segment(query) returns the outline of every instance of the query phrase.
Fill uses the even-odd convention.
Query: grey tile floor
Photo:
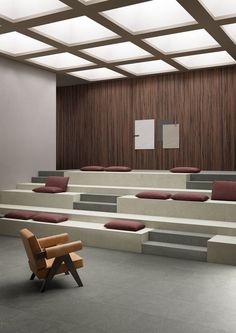
[[[85,248],[80,253],[84,257],[85,267],[79,271],[84,284],[84,288],[78,288],[70,276],[58,275],[44,294],[39,293],[40,281],[29,281],[30,272],[28,268],[25,253],[19,238],[0,236],[1,265],[0,270],[0,333],[39,333],[43,332],[54,333],[157,333],[236,333],[236,267],[145,255],[91,248]]]

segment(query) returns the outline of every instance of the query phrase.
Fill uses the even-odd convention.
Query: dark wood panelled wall
[[[206,170],[236,170],[236,66],[231,67],[209,69],[189,72],[150,76],[143,78],[108,81],[75,86],[58,88],[57,93],[57,169],[63,169],[78,168],[85,165],[126,165],[136,169],[168,169],[175,166],[197,166]],[[134,150],[134,123],[135,119],[156,119],[156,150]],[[180,149],[163,149],[157,134],[159,120],[173,120],[180,124]]]

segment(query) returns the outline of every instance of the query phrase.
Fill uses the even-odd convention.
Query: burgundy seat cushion
[[[64,193],[67,189],[67,186],[69,181],[69,177],[57,176],[49,176],[47,178],[45,186],[48,187],[57,187],[61,188]]]
[[[236,201],[236,181],[214,181],[213,184],[212,188],[212,192],[211,199],[214,200],[221,200],[232,201]]]
[[[11,211],[4,215],[4,217],[9,218],[15,219],[19,219],[28,220],[33,218],[37,213],[31,211],[27,211],[21,210],[23,211]]]
[[[38,187],[33,189],[34,192],[41,193],[57,193],[64,192],[60,187],[44,186],[40,187]]]
[[[145,226],[143,223],[137,221],[127,220],[111,220],[111,221],[105,224],[104,226],[109,229],[114,229],[130,231],[137,231],[142,229],[146,227]]]
[[[104,167],[102,166],[83,166],[85,167],[81,167],[80,170],[83,171],[104,171]]]
[[[197,193],[179,192],[180,193],[176,193],[171,196],[172,199],[175,200],[192,201],[199,201],[203,202],[208,200],[210,198],[206,195]]]
[[[136,197],[140,198],[149,199],[163,199],[161,200],[169,199],[171,197],[171,193],[166,192],[154,191],[143,191],[145,192],[140,192],[136,194]]]
[[[131,171],[131,168],[126,166],[108,166],[110,167],[106,167],[105,170],[105,171],[114,172],[127,172]]]
[[[195,167],[177,167],[170,169],[170,172],[177,173],[199,173],[201,170],[199,168]]]
[[[44,213],[40,213],[36,215],[33,218],[34,221],[47,222],[57,223],[67,221],[68,219],[69,218],[65,215],[60,214]]]

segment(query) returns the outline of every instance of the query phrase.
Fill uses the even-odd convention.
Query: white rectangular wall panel
[[[148,119],[146,120],[135,120],[135,148],[136,150],[141,149],[154,149],[155,147],[155,120],[153,119]]]
[[[168,125],[163,125],[163,147],[164,149],[168,149],[179,148],[179,124],[166,124]]]

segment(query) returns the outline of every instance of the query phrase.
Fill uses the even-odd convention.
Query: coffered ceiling
[[[183,72],[196,69],[220,66],[231,66],[236,64],[236,0],[115,0],[0,0],[0,55],[57,73],[58,77],[67,79],[75,84],[88,82],[121,78],[129,78],[168,72]]]

